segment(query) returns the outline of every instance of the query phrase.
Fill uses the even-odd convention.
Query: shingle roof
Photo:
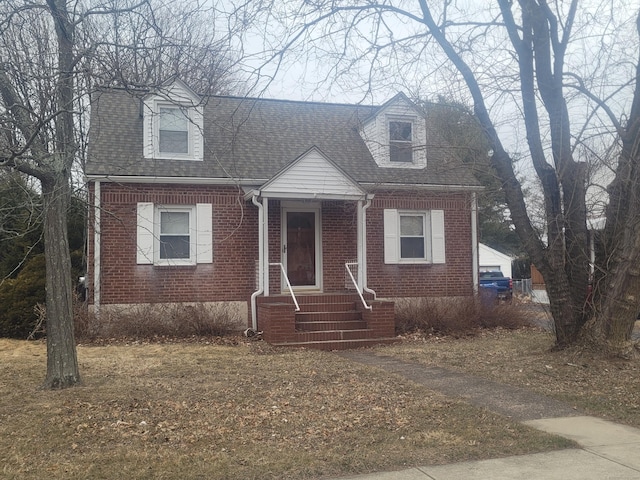
[[[381,168],[377,166],[359,133],[362,122],[377,112],[380,107],[229,97],[208,97],[204,106],[204,161],[143,159],[141,96],[122,90],[105,90],[93,97],[90,136],[90,152],[85,171],[87,175],[229,178],[255,181],[257,185],[269,179],[314,145],[357,182],[367,184],[419,184],[453,186],[472,186],[478,184],[470,170],[449,154],[449,147],[439,140],[434,129],[428,126],[427,167],[423,169]]]

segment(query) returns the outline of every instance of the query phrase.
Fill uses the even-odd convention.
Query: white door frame
[[[280,248],[281,256],[281,261],[284,267],[285,271],[288,271],[286,250],[287,242],[287,214],[290,212],[315,212],[315,285],[293,286],[294,291],[322,291],[322,257],[321,204],[318,202],[283,202],[281,204],[281,244]],[[287,291],[287,286],[283,277],[281,280],[281,287],[282,291]]]

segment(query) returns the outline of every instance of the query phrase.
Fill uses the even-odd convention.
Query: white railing
[[[294,303],[296,308],[295,309],[296,312],[300,311],[300,308],[289,280],[283,265],[282,263],[277,262],[275,263],[269,263],[270,266],[279,266],[286,282],[289,291]]]
[[[344,264],[350,278],[356,290],[365,309],[372,310],[372,306],[368,305],[365,300],[362,293],[352,272],[351,271],[350,266],[356,265],[357,267],[358,263],[356,262],[348,262]]]

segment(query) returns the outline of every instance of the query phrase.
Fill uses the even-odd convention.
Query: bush
[[[504,304],[488,305],[472,297],[459,298],[453,299],[427,298],[403,299],[396,302],[395,314],[396,334],[417,333],[445,335],[458,337],[472,335],[484,328],[500,328],[516,329],[528,324],[525,314],[520,310],[516,304]]]
[[[44,254],[33,256],[26,264],[15,279],[5,279],[0,286],[0,337],[6,337],[22,339],[26,339],[36,326],[38,317],[34,310],[37,304],[45,304],[45,261]]]
[[[222,303],[210,305],[197,304],[173,304],[139,305],[117,309],[103,309],[99,318],[85,309],[77,312],[75,316],[75,327],[76,337],[80,340],[89,340],[115,338],[126,338],[138,340],[150,340],[162,337],[182,338],[195,337],[211,337],[224,336],[238,330],[240,323],[239,314],[232,306]]]

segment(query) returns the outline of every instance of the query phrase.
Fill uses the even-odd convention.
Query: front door
[[[312,208],[300,209],[293,209],[283,208],[283,215],[283,261],[291,285],[297,289],[319,289],[321,284],[320,279],[319,224],[319,209]],[[282,288],[287,288],[285,283]]]

